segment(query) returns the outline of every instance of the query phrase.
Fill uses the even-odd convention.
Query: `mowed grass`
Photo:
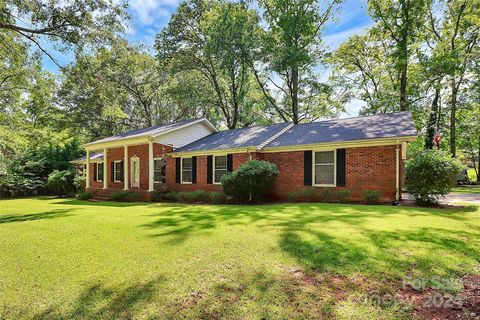
[[[465,274],[477,273],[480,259],[480,212],[477,206],[458,209],[422,209],[407,207],[319,204],[293,204],[250,206],[227,206],[124,203],[95,203],[65,199],[33,198],[0,201],[0,319],[32,318],[37,319],[165,319],[185,318],[276,319],[299,318],[352,319],[389,319],[410,318],[413,311],[390,307],[381,308],[364,302],[363,296],[372,290],[399,290],[404,277],[445,277],[458,279]]]

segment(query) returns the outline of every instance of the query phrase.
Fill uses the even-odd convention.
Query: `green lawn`
[[[0,201],[0,319],[20,318],[49,319],[135,318],[144,319],[187,318],[276,319],[299,318],[356,319],[388,319],[409,318],[412,313],[396,308],[380,308],[362,302],[362,294],[372,290],[399,290],[404,276],[419,277],[439,276],[458,279],[461,275],[479,272],[480,248],[480,208],[474,207],[452,210],[381,206],[321,204],[301,204],[250,206],[231,206],[95,203],[64,199],[38,198]]]
[[[466,186],[459,186],[455,187],[452,189],[452,193],[474,194],[476,194],[480,195],[480,185],[468,185]]]

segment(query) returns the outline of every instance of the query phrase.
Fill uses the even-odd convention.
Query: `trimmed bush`
[[[151,197],[151,201],[154,202],[160,202],[165,201],[166,194],[170,192],[164,191],[154,191],[156,192],[152,192]]]
[[[74,194],[75,190],[74,179],[76,174],[74,170],[65,170],[61,171],[55,170],[48,176],[47,185],[48,189],[58,196],[63,196],[70,195]]]
[[[307,200],[315,200],[315,199],[317,195],[317,190],[313,187],[306,187],[308,188],[304,188],[301,192],[302,192],[302,198],[306,199]]]
[[[212,192],[208,195],[210,196],[210,201],[213,203],[224,203],[226,198],[224,193],[222,192]]]
[[[298,201],[299,195],[297,192],[289,192],[287,195],[289,201],[294,202]]]
[[[93,193],[91,192],[82,192],[78,194],[77,195],[77,199],[80,200],[88,200],[92,198],[93,197]]]
[[[406,168],[405,185],[408,191],[419,205],[425,205],[434,204],[438,199],[438,197],[448,194],[454,183],[455,177],[463,167],[461,163],[456,159],[452,158],[447,152],[439,150],[432,149],[430,150],[424,150],[418,153],[406,162]]]
[[[367,204],[376,204],[379,202],[380,196],[381,196],[383,192],[379,190],[363,190],[362,195],[362,196],[364,200]]]
[[[350,190],[346,189],[342,190],[337,190],[336,193],[336,198],[338,202],[342,203],[347,201],[350,197],[352,193]]]
[[[110,198],[114,201],[123,202],[137,201],[140,197],[140,194],[135,192],[129,191],[119,191],[121,192],[116,192],[111,194]]]
[[[163,200],[167,202],[178,202],[179,200],[179,193],[177,192],[166,192],[163,197]]]
[[[234,201],[239,202],[257,202],[262,201],[270,188],[274,180],[279,174],[279,172],[275,164],[261,160],[251,160],[241,165],[236,171],[223,175],[221,181],[225,194],[233,197]]]
[[[182,198],[188,202],[192,203],[203,202],[208,202],[208,201],[210,197],[208,193],[209,192],[207,192],[203,190],[194,190],[196,191],[182,193]]]
[[[324,202],[333,202],[335,198],[335,193],[329,188],[322,188],[319,193],[321,201]]]

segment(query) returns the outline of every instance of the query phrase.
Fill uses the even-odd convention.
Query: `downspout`
[[[400,152],[400,146],[397,140],[396,149],[396,192],[395,199],[397,203],[400,199],[400,158],[399,160]]]

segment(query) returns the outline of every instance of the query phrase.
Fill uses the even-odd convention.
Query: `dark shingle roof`
[[[165,125],[159,125],[147,128],[138,129],[125,132],[98,140],[89,143],[86,145],[106,142],[128,138],[138,137],[142,136],[151,135],[156,135],[169,130],[197,121],[202,119],[193,119],[191,120],[187,120],[171,124]]]
[[[412,136],[418,135],[410,112],[398,112],[353,118],[332,120],[296,125],[291,128],[268,144],[264,147],[274,147],[298,145],[349,141],[384,138]]]
[[[247,147],[256,147],[289,125],[289,123],[280,123],[266,126],[258,126],[222,131],[213,133],[203,138],[193,142],[176,150],[175,152],[184,152],[208,150],[217,150]]]
[[[103,153],[91,152],[90,155],[90,160],[103,160]],[[82,162],[86,161],[86,156],[82,156],[82,157],[69,161],[73,163],[78,162]]]

